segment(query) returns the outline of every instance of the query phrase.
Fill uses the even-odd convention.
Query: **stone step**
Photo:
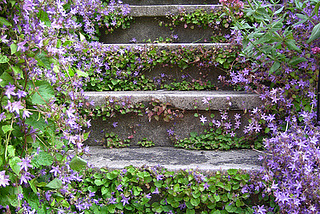
[[[254,170],[259,170],[262,165],[262,161],[259,160],[259,156],[264,156],[263,152],[248,150],[215,151],[203,151],[187,150],[165,147],[141,148],[137,148],[107,149],[97,146],[91,146],[90,149],[89,156],[85,158],[92,166],[97,168],[120,169],[131,165],[136,167],[149,166],[159,166],[174,171],[189,169],[199,170],[204,172],[221,171],[231,169]]]
[[[90,101],[94,101],[96,106],[100,106],[106,103],[106,101],[111,99],[116,100],[130,102],[130,104],[147,103],[151,101],[152,99],[156,99],[163,103],[169,103],[173,106],[179,109],[186,110],[194,110],[194,103],[197,103],[197,110],[204,110],[209,107],[212,110],[222,110],[226,109],[235,110],[240,110],[251,109],[260,105],[260,100],[258,94],[250,94],[245,92],[227,91],[162,91],[158,91],[119,91],[97,92],[85,92],[85,96],[87,96]],[[210,104],[204,104],[203,102],[204,98],[211,100]]]
[[[107,43],[109,44],[105,44],[100,48],[102,48],[107,51],[111,50],[116,51],[120,49],[118,48],[131,49],[135,49],[140,50],[149,49],[153,47],[157,47],[161,50],[165,49],[166,50],[170,50],[177,49],[183,47],[189,49],[200,47],[206,50],[207,49],[229,48],[231,48],[231,47],[230,43],[138,43],[134,44],[130,43],[115,43],[111,44]]]
[[[90,136],[86,142],[87,145],[106,145],[107,141],[106,134],[115,133],[121,141],[130,139],[130,145],[138,145],[138,142],[145,138],[150,141],[154,142],[156,146],[174,146],[171,136],[173,132],[177,140],[187,138],[191,132],[203,133],[205,129],[210,130],[209,124],[212,113],[215,119],[220,119],[220,109],[229,110],[228,118],[234,118],[235,113],[242,115],[241,121],[242,127],[248,124],[248,120],[247,109],[251,109],[260,105],[260,98],[255,94],[250,94],[242,92],[226,91],[123,91],[109,92],[84,92],[90,101],[94,101],[96,106],[104,106],[99,112],[99,117],[91,120]],[[208,122],[203,124],[199,119],[205,117]],[[87,109],[94,114],[99,111],[92,109]],[[120,109],[118,112],[109,110],[114,108]],[[238,131],[237,135],[242,135],[241,131]],[[144,103],[142,107],[138,103]],[[125,112],[129,107],[130,111]],[[194,117],[196,113],[199,117]]]
[[[198,5],[213,4],[217,4],[220,2],[217,0],[173,0],[175,1],[169,0],[123,0],[124,5],[125,4],[134,5],[169,5],[173,3],[176,4],[181,5],[195,5],[200,4]]]
[[[143,6],[130,6],[131,10],[129,15],[133,17],[133,21],[130,23],[130,27],[125,29],[117,29],[111,33],[107,33],[106,29],[102,29],[101,32],[100,41],[106,43],[128,43],[131,41],[135,41],[139,43],[151,41],[151,42],[163,39],[168,39],[173,42],[185,42],[189,43],[202,42],[211,42],[215,40],[211,37],[217,38],[218,35],[223,36],[228,32],[228,28],[231,21],[222,25],[221,21],[216,21],[214,17],[210,23],[204,23],[207,27],[198,26],[198,24],[189,23],[185,24],[181,23],[176,26],[171,25],[172,23],[170,16],[185,13],[191,13],[197,10],[201,10],[207,13],[216,13],[221,10],[221,5],[145,5]]]
[[[177,14],[183,11],[187,13],[191,13],[196,11],[197,10],[202,10],[207,12],[211,12],[219,10],[221,10],[222,6],[220,5],[199,5],[201,4],[195,5],[176,5],[171,4],[169,5],[138,5],[140,6],[134,5],[130,5],[130,16],[135,17],[156,17],[165,16],[169,14]]]

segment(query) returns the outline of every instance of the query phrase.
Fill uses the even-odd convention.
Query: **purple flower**
[[[124,205],[129,204],[129,201],[130,197],[126,198],[123,194],[122,197],[121,202],[123,202],[123,206],[126,206]]]
[[[205,183],[204,184],[204,190],[208,190],[210,186],[207,182]]]
[[[157,181],[162,180],[164,176],[160,174],[159,173],[156,177]]]
[[[118,126],[118,122],[114,122],[112,125],[114,128]]]
[[[110,198],[109,199],[109,204],[117,204],[116,199],[117,198],[112,197]]]
[[[5,106],[5,109],[9,110],[10,113],[11,111],[11,113],[15,111],[18,115],[19,114],[19,110],[25,108],[21,105],[21,101],[18,101],[11,103],[9,99],[8,102],[7,106]]]
[[[258,204],[256,212],[258,214],[264,214],[268,211],[264,208],[264,205],[260,206]]]
[[[13,91],[17,88],[15,86],[10,83],[8,83],[10,84],[6,86],[5,96],[6,95],[10,100],[12,94],[14,96],[17,94]]]
[[[158,189],[158,187],[156,187],[154,191],[153,190],[152,194],[159,194],[160,193]]]
[[[25,170],[27,173],[28,169],[28,168],[32,168],[31,161],[27,156],[26,158],[22,158],[20,163],[17,164],[21,166],[21,170]]]
[[[0,115],[0,122],[4,120],[5,119],[6,119],[5,111],[4,113],[3,111]]]
[[[174,130],[170,129],[168,129],[167,132],[169,135],[170,136],[174,134]]]
[[[0,174],[0,186],[6,187],[5,186],[9,185],[9,180],[10,182],[9,177],[9,175],[5,175],[5,171],[1,171]]]
[[[122,186],[121,184],[117,186],[117,190],[119,191],[123,191]]]
[[[31,116],[29,115],[33,115],[32,114],[30,111],[26,110],[24,110],[22,116],[25,120],[27,118]]]
[[[31,180],[31,176],[30,178],[31,174],[28,172],[26,172],[22,174],[20,180],[20,184],[24,184],[23,183],[27,184],[29,179],[30,180]]]
[[[200,120],[203,124],[207,121],[207,118],[205,116],[201,115]]]
[[[59,166],[52,166],[52,170],[50,170],[50,173],[53,173],[56,178],[57,174],[60,174],[62,172],[59,170]]]
[[[17,200],[22,200],[24,197],[22,193],[19,193],[17,198],[19,199]]]
[[[26,96],[27,94],[27,92],[19,90],[18,91],[16,94],[17,95],[19,99]]]
[[[186,208],[186,205],[184,201],[183,203],[179,204],[180,211],[181,210],[182,210]]]

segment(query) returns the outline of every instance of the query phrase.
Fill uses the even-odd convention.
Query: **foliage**
[[[85,1],[72,4],[68,1],[51,1],[47,2],[31,1],[0,1],[0,49],[0,98],[1,106],[0,127],[0,177],[1,195],[0,199],[1,211],[8,213],[57,213],[67,211],[72,203],[83,200],[79,198],[70,200],[70,196],[74,190],[69,188],[69,184],[74,181],[81,181],[80,171],[86,167],[86,162],[80,157],[89,150],[81,143],[89,136],[83,130],[85,126],[90,126],[90,122],[85,120],[79,113],[85,102],[80,77],[87,75],[83,71],[72,66],[76,58],[69,58],[67,53],[71,46],[76,47],[78,52],[87,52],[80,48],[82,43],[86,42],[81,33],[81,25],[76,23],[82,16],[84,31],[90,34],[90,13],[101,6],[98,1]],[[73,153],[68,152],[73,149]]]
[[[162,26],[168,27],[172,30],[178,26],[183,25],[184,28],[197,29],[204,29],[209,28],[213,29],[212,41],[209,42],[228,42],[231,35],[228,35],[230,28],[232,24],[232,20],[230,16],[223,15],[221,9],[220,11],[220,6],[212,6],[211,11],[206,11],[199,9],[191,13],[187,13],[182,7],[178,14],[168,14],[165,21],[159,21],[159,25]],[[209,41],[204,41],[207,42]]]
[[[155,143],[153,141],[146,139],[148,138],[143,138],[140,142],[139,140],[137,144],[142,147],[150,147],[155,146]]]
[[[186,73],[186,68],[196,68],[200,73],[210,69],[229,69],[236,57],[236,50],[231,47],[217,47],[213,49],[207,49],[200,46],[192,48],[180,47],[167,50],[163,50],[159,47],[155,45],[154,46],[122,47],[111,45],[103,45],[94,43],[87,47],[89,49],[96,49],[85,56],[81,56],[82,61],[77,63],[77,67],[87,72],[88,76],[83,77],[86,82],[85,91],[107,91],[111,90],[116,91],[155,90],[159,89],[176,90],[188,90],[192,89],[203,90],[213,89],[215,87],[210,84],[206,78],[202,78],[198,79],[189,77],[190,74]],[[163,65],[163,69],[168,68],[178,69],[181,73],[181,77],[185,81],[189,82],[186,87],[184,83],[173,83],[170,76],[163,73],[153,77],[148,73],[153,69]],[[181,78],[179,77],[173,77],[173,79]]]
[[[152,98],[149,104],[150,104],[151,107],[147,107],[146,110],[146,112],[149,122],[154,118],[157,122],[158,121],[161,119],[166,122],[168,122],[174,120],[178,118],[182,118],[183,116],[184,111],[179,109],[177,109],[169,103],[163,103],[161,102],[157,99]]]
[[[103,146],[107,148],[121,148],[128,147],[129,145],[130,140],[129,139],[125,139],[123,140],[118,137],[119,136],[112,132],[111,133],[107,133],[106,132],[105,137],[102,141]]]
[[[210,131],[205,130],[203,134],[198,135],[198,133],[196,132],[191,132],[189,138],[182,139],[175,142],[174,141],[174,146],[177,147],[188,149],[196,149],[213,150],[217,149],[222,150],[226,150],[244,148],[250,148],[250,145],[243,145],[243,138],[231,137],[231,135],[229,134],[222,135],[221,129],[217,129],[214,132],[212,128]]]
[[[172,212],[181,213],[254,213],[250,207],[254,204],[252,195],[245,193],[241,193],[242,189],[248,186],[249,175],[241,172],[237,170],[231,169],[224,173],[218,172],[210,176],[206,176],[196,171],[180,171],[175,173],[158,167],[147,167],[138,169],[131,166],[121,170],[109,170],[101,169],[101,171],[90,170],[85,173],[87,173],[83,182],[73,182],[74,188],[82,190],[76,193],[76,197],[89,196],[83,204],[91,204],[90,209],[84,213],[116,213],[120,212],[131,213],[135,212],[142,213],[159,213],[163,212],[168,213]]]
[[[319,129],[315,120],[316,113],[314,108],[317,104],[315,89],[319,67],[319,60],[318,49],[320,43],[316,32],[320,21],[318,14],[319,6],[319,1],[288,1],[281,6],[267,2],[255,1],[248,1],[246,5],[239,1],[222,0],[227,14],[232,15],[236,11],[237,16],[232,16],[236,23],[234,30],[239,45],[243,45],[242,56],[239,60],[242,64],[235,65],[234,70],[230,72],[230,83],[244,86],[247,91],[257,91],[264,102],[262,107],[251,110],[251,118],[245,132],[250,133],[255,132],[255,128],[260,127],[258,133],[262,130],[273,137],[264,141],[266,151],[271,155],[265,157],[266,164],[256,177],[252,174],[252,178],[263,181],[250,188],[252,192],[263,188],[264,192],[261,196],[268,200],[273,197],[278,205],[278,210],[260,205],[255,208],[256,212],[267,213],[270,208],[272,212],[289,213],[318,213],[320,209],[318,201],[319,193],[317,186],[319,179],[317,155],[319,148]],[[239,20],[242,16],[250,18],[252,22],[247,22],[243,19]],[[243,13],[238,10],[243,7]]]

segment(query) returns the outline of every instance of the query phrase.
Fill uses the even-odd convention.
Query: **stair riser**
[[[209,42],[213,41],[211,37],[216,37],[216,35],[224,35],[229,32],[224,28],[217,28],[215,29],[207,27],[207,28],[196,26],[191,24],[187,25],[181,24],[176,27],[172,28],[164,26],[160,26],[158,22],[169,23],[169,20],[164,17],[136,17],[128,29],[117,29],[113,32],[106,35],[105,29],[100,30],[102,33],[100,39],[101,42],[110,44],[123,43],[129,43],[134,40],[138,43],[145,43],[149,41],[153,42],[155,41],[159,41],[160,37],[165,39],[169,37],[171,42],[188,43],[186,42],[192,43]],[[217,24],[212,23],[213,26]],[[173,37],[177,35],[177,38]]]
[[[112,118],[106,118],[105,122],[101,117],[92,121],[91,120],[90,136],[86,143],[88,145],[102,145],[104,142],[104,137],[106,133],[110,133],[112,132],[118,135],[120,139],[126,139],[130,138],[130,146],[137,146],[138,141],[140,141],[145,138],[154,142],[156,146],[165,146],[172,147],[173,144],[169,137],[168,131],[169,129],[174,130],[177,139],[183,139],[189,137],[190,132],[196,132],[200,134],[206,129],[209,130],[209,122],[207,122],[203,125],[200,121],[199,117],[197,118],[193,115],[196,113],[203,115],[211,122],[210,115],[212,112],[216,117],[216,119],[220,119],[220,115],[219,111],[211,111],[211,113],[204,111],[187,111],[183,114],[183,118],[177,118],[169,122],[165,122],[161,117],[157,122],[153,117],[150,122],[148,117],[146,115],[142,116],[138,116],[130,113],[125,115],[117,114]],[[243,116],[242,121],[242,127],[236,132],[238,136],[244,135],[241,130],[244,125],[247,125],[247,120],[246,116]],[[233,119],[235,112],[243,115],[243,111],[233,111],[229,113],[229,117]],[[117,121],[117,127],[112,126]]]
[[[207,4],[217,4],[220,2],[217,0],[173,0],[175,1],[169,0],[123,0],[124,5],[125,4],[136,5],[165,5],[176,4],[180,5],[183,4],[188,5]]]
[[[135,18],[135,22],[130,24],[130,28],[126,29],[116,29],[113,33],[105,35],[105,30],[102,30],[102,34],[100,38],[101,42],[109,44],[126,43],[130,43],[134,38],[137,43],[147,43],[149,39],[150,42],[159,41],[161,36],[163,39],[170,38],[172,42],[187,43],[195,43],[208,42],[212,41],[213,31],[215,31],[211,28],[204,29],[200,27],[195,26],[195,28],[191,30],[190,26],[186,28],[180,25],[172,30],[168,27],[163,26],[159,26],[159,20],[164,18],[146,17]],[[178,37],[176,40],[174,37],[176,34]],[[223,30],[221,34],[222,36],[225,32]]]

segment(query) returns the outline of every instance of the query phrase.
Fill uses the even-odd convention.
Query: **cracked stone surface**
[[[90,149],[90,154],[86,159],[92,166],[99,168],[120,169],[131,165],[136,167],[147,166],[161,166],[174,171],[182,169],[195,169],[205,171],[227,170],[231,168],[235,169],[250,170],[257,170],[264,164],[259,159],[259,155],[264,155],[263,152],[248,150],[217,151],[187,150],[170,147],[161,147],[143,148],[133,147],[118,149],[108,149],[98,146],[92,146]]]

